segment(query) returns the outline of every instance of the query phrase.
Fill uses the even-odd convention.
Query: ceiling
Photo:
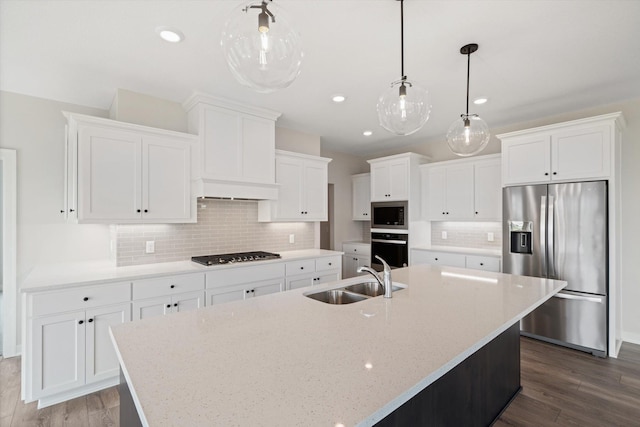
[[[461,45],[479,43],[479,50],[471,56],[471,98],[482,95],[490,98],[487,104],[469,108],[486,120],[491,128],[640,97],[640,49],[636,40],[640,23],[640,1],[634,0],[539,0],[405,0],[405,70],[409,79],[418,81],[429,90],[433,109],[425,128],[410,136],[396,137],[378,126],[376,107],[377,97],[400,76],[400,4],[393,0],[275,0],[288,11],[303,40],[305,56],[300,76],[290,87],[272,94],[260,94],[238,84],[228,70],[220,46],[220,34],[227,15],[242,2],[238,0],[189,1],[185,0],[84,0],[58,1],[0,0],[0,89],[55,100],[108,109],[118,88],[181,102],[197,91],[282,112],[278,125],[321,136],[324,148],[363,155],[394,146],[410,145],[426,141],[442,141],[450,124],[465,110],[467,58],[459,53]],[[157,26],[171,26],[183,31],[186,40],[175,45],[163,41],[154,33]],[[347,95],[347,102],[335,105],[330,98],[338,92]],[[366,128],[374,132],[369,138],[361,134]]]

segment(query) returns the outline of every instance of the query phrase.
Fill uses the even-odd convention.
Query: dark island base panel
[[[381,421],[375,425],[383,427],[398,426],[489,426],[499,417],[520,390],[520,330],[518,322],[462,362],[452,370],[412,398]],[[123,426],[132,427],[142,426],[127,384],[121,372],[120,395],[120,419]]]
[[[462,362],[457,366],[375,425],[380,427],[401,426],[489,426],[495,422],[521,389],[520,380],[520,330],[518,322]]]

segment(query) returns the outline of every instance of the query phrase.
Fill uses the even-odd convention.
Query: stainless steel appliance
[[[252,252],[246,252],[199,256],[192,257],[191,260],[200,264],[209,266],[214,265],[233,263],[241,262],[256,261],[281,258],[279,254],[260,251],[256,251]]]
[[[408,205],[407,201],[395,201],[393,202],[371,202],[371,228],[390,229],[408,229]]]
[[[521,321],[521,334],[589,352],[604,358],[607,354],[608,326],[607,306],[608,280],[608,234],[607,181],[508,187],[503,190],[503,269],[505,273],[565,280],[569,283],[566,288]]]
[[[407,231],[395,233],[378,231],[371,229],[371,267],[378,271],[383,271],[385,266],[374,257],[378,256],[386,261],[391,268],[399,268],[408,266],[408,248],[409,243]]]

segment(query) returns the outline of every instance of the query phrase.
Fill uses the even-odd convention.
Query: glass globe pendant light
[[[465,157],[475,155],[484,149],[487,145],[489,141],[490,135],[488,127],[485,121],[476,114],[469,114],[469,86],[470,54],[478,50],[478,44],[469,44],[464,46],[460,49],[460,53],[468,56],[467,84],[466,113],[461,115],[449,128],[446,136],[447,142],[452,152],[459,156]]]
[[[431,109],[428,91],[415,81],[412,82],[408,80],[404,72],[404,53],[403,8],[403,0],[399,0],[401,5],[401,79],[391,83],[390,87],[380,96],[377,105],[378,116],[380,125],[387,130],[398,135],[409,135],[414,133],[421,129],[428,119]]]
[[[236,79],[242,84],[262,93],[267,93],[288,87],[299,75],[303,56],[300,37],[296,30],[290,25],[287,15],[278,4],[270,0],[255,0],[235,8],[226,22],[222,35],[221,43],[229,68]]]

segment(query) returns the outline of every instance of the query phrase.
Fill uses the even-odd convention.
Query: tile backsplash
[[[198,223],[192,224],[113,225],[111,232],[117,266],[125,266],[185,260],[189,260],[193,256],[223,253],[259,250],[275,252],[313,248],[315,243],[315,223],[258,223],[258,201],[198,200]],[[154,241],[155,252],[151,254],[145,253],[146,241]],[[295,243],[289,243],[289,237],[293,233]]]
[[[431,244],[434,246],[444,246],[463,247],[480,249],[501,250],[502,246],[502,225],[498,222],[431,222]],[[488,241],[489,232],[493,234],[493,241]],[[447,239],[442,239],[444,231],[447,235]]]

